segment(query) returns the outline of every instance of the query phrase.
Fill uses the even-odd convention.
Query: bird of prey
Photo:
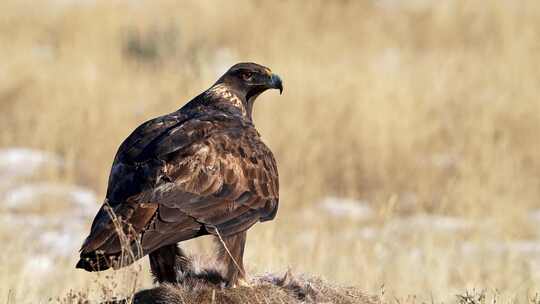
[[[148,254],[150,259],[151,271],[159,282],[178,282],[177,270],[184,271],[181,261],[188,259],[176,243],[205,235],[213,235],[221,246],[219,257],[225,267],[223,277],[229,286],[236,286],[246,282],[243,264],[243,255],[247,231],[254,223],[273,220],[278,210],[279,189],[277,165],[271,150],[264,144],[253,123],[252,116],[254,102],[259,95],[269,89],[283,90],[281,79],[268,68],[254,63],[238,63],[230,68],[215,84],[175,112],[149,120],[138,127],[123,142],[116,153],[110,174],[106,197],[92,224],[90,233],[80,249],[80,259],[76,267],[91,271],[121,268]]]

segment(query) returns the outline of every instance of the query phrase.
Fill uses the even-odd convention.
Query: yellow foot
[[[231,288],[246,287],[250,287],[253,285],[245,279],[238,279],[236,283],[234,283],[229,286]]]
[[[253,285],[245,279],[239,279],[237,283],[237,286],[246,287],[250,287]]]

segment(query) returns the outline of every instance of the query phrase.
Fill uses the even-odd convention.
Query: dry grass
[[[276,222],[255,227],[248,237],[247,260],[250,272],[283,271],[287,266],[377,294],[383,283],[390,298],[415,294],[423,300],[449,300],[468,287],[490,288],[523,302],[540,287],[539,271],[528,266],[531,258],[511,251],[495,252],[491,246],[521,240],[535,240],[538,224],[526,222],[530,211],[540,207],[540,101],[540,4],[535,0],[515,1],[335,1],[285,2],[239,1],[234,3],[202,1],[49,1],[7,0],[0,2],[0,145],[33,147],[55,152],[67,160],[66,166],[51,178],[92,187],[103,197],[112,157],[119,143],[138,124],[151,117],[172,111],[210,85],[231,62],[250,60],[268,65],[284,79],[284,96],[268,93],[260,98],[255,110],[255,123],[278,159],[281,181],[281,208]],[[95,275],[73,270],[74,258],[54,261],[57,271],[45,279],[20,269],[32,255],[32,235],[13,235],[11,226],[2,224],[0,238],[5,244],[0,257],[0,297],[11,303],[35,302],[78,290],[103,299],[99,286],[120,282],[119,290],[129,290],[131,276],[111,273]],[[465,219],[475,227],[448,236],[429,229],[365,238],[356,236],[364,227],[381,228],[394,219],[417,214],[451,215]],[[317,201],[328,195],[353,197],[367,201],[377,213],[368,221],[332,217],[316,206]],[[477,250],[463,253],[462,245],[472,243]],[[151,285],[145,270],[142,286]],[[208,246],[195,244],[192,248],[204,250]]]

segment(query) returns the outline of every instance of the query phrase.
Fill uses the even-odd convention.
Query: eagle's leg
[[[162,247],[150,253],[149,256],[151,271],[154,277],[154,281],[160,283],[168,282],[171,283],[179,283],[179,272],[183,273],[189,270],[190,263],[189,259],[185,254],[182,249],[175,244],[171,244]]]
[[[220,245],[219,260],[225,265],[225,277],[230,287],[235,287],[239,285],[248,285],[245,276],[245,272],[243,264],[243,257],[246,238],[246,231],[230,236],[221,238],[217,240]]]

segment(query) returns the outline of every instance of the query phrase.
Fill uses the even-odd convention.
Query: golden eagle
[[[221,260],[226,268],[223,277],[231,287],[244,282],[243,255],[247,230],[255,223],[274,219],[278,208],[278,173],[275,159],[271,151],[263,142],[252,121],[252,112],[255,99],[267,89],[283,89],[281,79],[268,68],[254,63],[240,63],[231,67],[213,86],[190,101],[178,111],[149,120],[135,129],[119,147],[111,169],[105,201],[93,221],[90,233],[84,242],[80,251],[80,259],[76,267],[91,271],[123,267],[148,254],[152,272],[159,282],[178,282],[177,270],[184,271],[182,261],[187,259],[176,243],[205,235],[212,235],[219,239]]]

